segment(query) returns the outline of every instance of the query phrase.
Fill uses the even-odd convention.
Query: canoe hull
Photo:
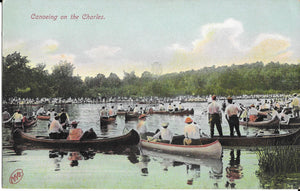
[[[256,136],[250,137],[243,136],[241,137],[233,137],[227,136],[219,137],[217,136],[213,138],[201,138],[202,143],[205,143],[217,140],[221,143],[222,146],[237,147],[259,146],[273,146],[294,145],[298,145],[300,141],[300,129],[299,129],[294,132],[280,135],[270,135],[260,136],[254,137]],[[181,136],[174,136],[173,138],[173,142],[180,142],[182,139],[183,135]]]
[[[74,148],[78,149],[91,148],[97,149],[98,148],[112,147],[125,146],[136,145],[139,143],[140,139],[139,135],[135,130],[131,130],[128,134],[116,137],[108,138],[97,139],[83,140],[77,140],[55,139],[49,139],[49,137],[45,137],[41,136],[37,137],[27,134],[18,129],[14,131],[13,135],[14,145],[30,145],[40,147],[49,148],[53,149],[54,148],[60,149],[69,148]]]
[[[50,120],[50,116],[47,116],[39,115],[38,114],[37,119],[44,120]]]
[[[156,142],[149,142],[145,140],[141,140],[141,144],[142,148],[150,149],[154,149],[162,151],[166,153],[172,154],[189,156],[193,156],[201,158],[213,158],[217,159],[221,158],[222,154],[222,147],[219,141],[215,141],[211,143],[203,145],[177,145],[164,143]]]
[[[273,118],[275,119],[267,121],[255,122],[249,122],[239,121],[240,125],[245,126],[256,127],[266,129],[274,129],[279,127],[279,122],[280,122],[278,118]]]

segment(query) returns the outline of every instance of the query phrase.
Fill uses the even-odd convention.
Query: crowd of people
[[[207,108],[207,113],[210,130],[210,136],[212,139],[215,135],[215,127],[218,132],[219,137],[223,137],[222,122],[222,110],[228,123],[231,137],[233,137],[235,133],[239,138],[241,135],[239,124],[240,120],[252,122],[256,122],[264,120],[269,114],[274,118],[277,117],[282,121],[288,122],[289,118],[284,107],[277,102],[271,100],[269,101],[265,100],[265,102],[257,105],[251,104],[250,106],[246,107],[241,104],[234,103],[232,97],[227,97],[227,105],[225,101],[221,106],[217,101],[217,97],[213,94]],[[78,140],[82,137],[96,137],[95,132],[91,129],[85,133],[79,128],[77,128],[79,122],[76,121],[70,122],[69,116],[65,109],[61,108],[60,113],[56,112],[54,108],[46,110],[42,105],[36,112],[35,116],[42,115],[46,115],[50,117],[49,122],[49,137],[54,139],[61,138],[72,140]],[[183,144],[193,144],[192,141],[199,138],[204,135],[190,116],[185,119],[186,126],[183,129],[183,133],[185,137]],[[137,105],[133,108],[130,104],[127,111],[131,111],[134,113],[139,114],[139,121],[136,128],[143,139],[147,139],[147,125],[146,121],[147,115],[146,109]],[[159,139],[162,141],[171,143],[174,133],[168,128],[169,124],[168,122],[164,122],[154,135],[151,140],[155,139]],[[24,123],[28,121],[27,113],[22,113],[18,108],[11,117],[6,108],[5,108],[2,114],[3,121],[14,121],[14,123]],[[122,103],[118,105],[117,110],[112,106],[109,107],[103,106],[100,111],[100,117],[114,117],[117,115],[117,111],[125,111]],[[178,105],[169,103],[169,104],[166,108],[163,103],[160,103],[158,107],[160,111],[179,111],[184,109],[180,102]],[[299,99],[295,93],[294,97],[288,104],[292,107],[293,117],[299,118]],[[70,130],[66,129],[70,126]],[[89,132],[93,135],[88,135]]]

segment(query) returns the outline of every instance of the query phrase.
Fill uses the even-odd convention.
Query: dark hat
[[[212,100],[216,100],[216,95],[213,95],[212,98]]]

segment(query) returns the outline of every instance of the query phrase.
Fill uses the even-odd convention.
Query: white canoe
[[[211,143],[203,145],[178,145],[165,143],[157,142],[149,142],[146,140],[141,140],[141,144],[142,148],[159,150],[166,153],[180,155],[188,156],[192,156],[202,158],[211,158],[220,159],[222,156],[222,147],[219,141],[217,140]]]

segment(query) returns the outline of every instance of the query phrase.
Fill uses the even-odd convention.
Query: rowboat
[[[138,117],[141,115],[139,113],[127,112],[125,114],[125,121],[136,120],[138,120]]]
[[[100,117],[100,121],[101,125],[105,125],[110,124],[115,122],[116,120],[117,115],[113,116],[105,117]]]
[[[300,126],[300,118],[297,118],[293,117],[289,119],[288,123],[286,123],[282,121],[280,123],[280,128],[282,129],[286,129],[299,128]]]
[[[269,135],[247,136],[236,137],[224,136],[222,137],[216,136],[212,138],[204,138],[204,137],[199,140],[201,140],[203,144],[218,140],[221,144],[223,146],[235,146],[239,147],[240,146],[242,147],[247,146],[245,147],[252,146],[275,146],[292,145],[296,145],[300,144],[300,129],[298,129],[290,133],[282,134]],[[181,143],[184,137],[183,135],[178,135],[180,136],[174,136],[172,142],[172,143],[176,144],[177,143]]]
[[[83,140],[78,140],[56,139],[51,139],[47,136],[36,136],[25,133],[19,129],[16,129],[13,133],[14,147],[19,145],[24,146],[33,146],[41,148],[62,149],[70,149],[74,148],[79,149],[96,149],[110,147],[137,145],[140,141],[140,137],[138,133],[133,129],[126,134],[121,136],[106,138],[102,138]]]
[[[261,121],[257,122],[253,122],[247,121],[249,122],[244,121],[240,121],[239,124],[243,126],[258,127],[258,128],[271,129],[278,128],[280,120],[276,117],[270,120]]]
[[[24,128],[22,127],[27,128],[31,127],[36,124],[37,120],[38,119],[34,118],[32,120],[27,122],[22,125],[23,124],[14,124],[14,127],[17,128]]]
[[[37,119],[44,120],[49,120],[50,118],[50,116],[48,115],[39,115],[38,114]]]
[[[166,153],[173,154],[181,155],[198,157],[203,158],[213,158],[217,159],[221,158],[222,154],[222,147],[219,141],[217,140],[213,141],[213,142],[202,145],[183,145],[183,138],[182,141],[178,144],[173,144],[175,143],[170,144],[168,143],[156,142],[144,140],[142,138],[141,143],[142,148],[159,150]]]
[[[180,111],[156,111],[152,109],[149,110],[149,114],[160,114],[175,115],[193,115],[194,113],[193,107],[191,110],[188,109]]]

